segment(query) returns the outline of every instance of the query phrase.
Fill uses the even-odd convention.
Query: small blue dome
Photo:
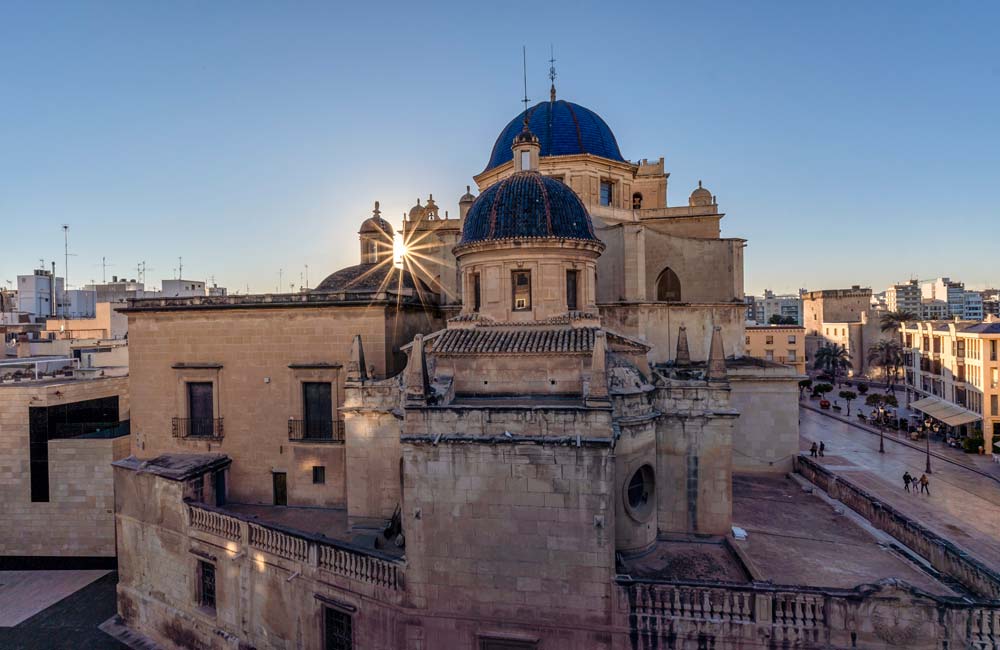
[[[482,192],[470,208],[465,220],[460,244],[483,241],[528,238],[567,238],[597,241],[591,219],[586,209],[574,191],[562,182],[533,171],[517,172],[494,184]]]
[[[612,131],[600,116],[586,108],[563,100],[541,102],[528,110],[529,129],[539,138],[541,156],[556,156],[580,154],[590,154],[618,161],[624,161]],[[523,128],[524,116],[524,111],[508,123],[495,142],[486,171],[512,160],[513,156],[511,148],[514,139]]]

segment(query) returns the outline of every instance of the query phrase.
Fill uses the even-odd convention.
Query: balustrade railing
[[[319,549],[319,557],[318,562],[320,567],[342,576],[395,590],[400,588],[400,578],[399,567],[398,563],[367,555],[362,555],[345,549],[327,545],[321,545]]]
[[[313,564],[319,568],[350,579],[393,590],[401,590],[403,579],[403,563],[399,560],[334,541],[322,541],[270,526],[200,503],[188,502],[187,507],[190,527],[195,530],[242,543],[249,547],[289,560]]]
[[[308,542],[304,539],[292,536],[282,532],[253,523],[248,523],[248,539],[250,546],[270,553],[279,557],[299,561],[305,561],[308,557]]]

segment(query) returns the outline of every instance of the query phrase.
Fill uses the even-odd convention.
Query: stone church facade
[[[254,648],[552,650],[584,648],[954,648],[996,632],[1000,615],[986,603],[998,595],[989,568],[962,565],[961,587],[947,587],[915,574],[928,593],[898,580],[894,568],[863,585],[783,584],[768,577],[750,551],[732,540],[735,476],[780,483],[797,453],[797,380],[793,369],[743,356],[742,240],[721,238],[716,198],[700,185],[682,207],[668,207],[663,163],[625,161],[609,128],[593,111],[550,98],[505,126],[477,183],[481,194],[461,197],[458,218],[441,217],[433,198],[412,208],[402,226],[408,255],[393,264],[393,228],[377,211],[360,226],[361,264],[336,272],[308,294],[131,301],[129,308],[133,455],[115,465],[120,624],[163,648]]]

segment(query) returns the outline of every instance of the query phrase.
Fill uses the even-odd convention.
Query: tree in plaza
[[[820,396],[821,398],[827,393],[831,392],[834,388],[831,384],[825,383],[818,383],[813,388],[813,393]]]
[[[814,382],[810,379],[805,379],[798,382],[800,394],[800,399],[802,398],[804,391],[810,389]]]
[[[902,366],[903,358],[901,346],[897,342],[890,340],[882,339],[868,349],[868,363],[882,369],[887,382],[887,392],[890,392],[898,377],[899,370]]]
[[[839,397],[845,400],[847,407],[846,415],[849,416],[850,414],[850,403],[858,397],[857,393],[850,391],[846,390],[841,392],[840,390]]]
[[[899,406],[898,400],[894,394],[887,394],[882,396],[883,402],[886,406],[894,408],[898,408]]]
[[[857,387],[857,391],[860,395],[864,395],[867,394],[868,390],[868,385],[863,383],[859,383]]]
[[[846,347],[833,343],[828,343],[818,348],[815,354],[814,368],[823,370],[830,374],[834,383],[836,383],[838,375],[851,367],[851,356],[846,349]]]

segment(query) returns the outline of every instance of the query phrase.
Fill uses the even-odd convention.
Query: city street
[[[891,434],[886,434],[885,454],[879,454],[879,436],[862,428],[805,408],[800,408],[800,431],[801,449],[806,453],[813,442],[826,442],[826,456],[817,460],[830,470],[875,495],[890,505],[963,548],[991,567],[1000,567],[1000,484],[991,478],[936,458],[931,459],[930,496],[904,492],[902,477],[906,470],[919,479],[925,468],[925,454],[921,451],[890,441]]]

